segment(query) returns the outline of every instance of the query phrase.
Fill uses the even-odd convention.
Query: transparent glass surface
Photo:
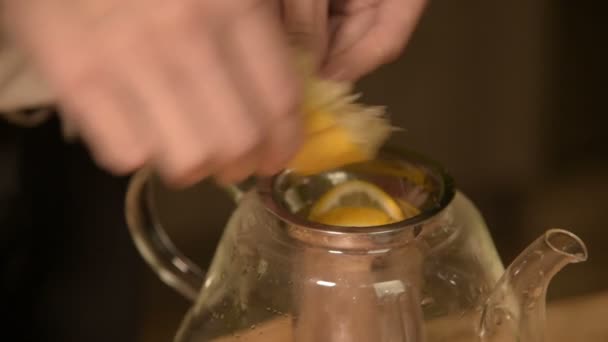
[[[149,185],[154,177],[143,173],[134,179],[127,201],[127,215],[131,232],[142,255],[165,282],[194,301],[174,340],[178,342],[223,341],[336,342],[542,341],[545,291],[551,277],[567,263],[586,259],[586,249],[577,237],[565,231],[552,230],[527,249],[505,273],[481,215],[463,194],[455,190],[449,176],[437,165],[413,153],[385,149],[377,160],[310,177],[301,177],[287,172],[274,178],[261,180],[246,190],[230,189],[238,203],[228,222],[209,269],[206,274],[175,249],[156,218]],[[308,221],[306,217],[311,205],[331,187],[352,179],[359,179],[376,184],[400,203],[409,203],[420,210],[420,214],[404,221],[376,227],[334,227]]]

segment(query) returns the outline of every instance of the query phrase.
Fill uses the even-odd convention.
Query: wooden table
[[[553,302],[548,305],[547,330],[547,337],[546,342],[608,342],[608,291],[582,297],[572,298]],[[213,342],[293,342],[292,327],[292,321],[290,317],[283,317],[260,325],[255,329],[243,332],[237,337],[223,337]]]
[[[608,290],[600,293],[557,301],[549,304],[547,318],[547,342],[608,342]]]

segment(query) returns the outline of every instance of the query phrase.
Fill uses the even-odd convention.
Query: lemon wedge
[[[384,117],[384,107],[366,106],[357,102],[359,95],[353,94],[351,84],[326,80],[315,77],[313,72],[305,57],[300,54],[297,59],[300,72],[304,79],[304,92],[301,110],[304,115],[304,142],[299,151],[287,167],[298,174],[309,175],[337,168],[349,164],[373,159],[381,145],[387,140],[393,128]]]
[[[311,208],[309,216],[310,220],[321,223],[339,226],[370,226],[386,224],[403,220],[407,218],[399,204],[389,195],[377,186],[368,182],[357,180],[352,180],[340,184],[332,188],[317,200]],[[417,213],[411,209],[416,207],[408,206],[408,214],[411,215]]]

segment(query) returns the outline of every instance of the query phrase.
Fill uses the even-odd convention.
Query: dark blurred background
[[[503,260],[507,264],[530,242],[551,226],[567,228],[581,236],[588,244],[591,259],[586,263],[569,268],[555,279],[548,294],[552,300],[608,290],[608,181],[607,102],[608,94],[606,5],[602,1],[529,0],[494,1],[462,0],[431,2],[409,46],[401,58],[362,81],[360,87],[369,103],[387,105],[394,122],[406,130],[395,137],[395,143],[419,150],[441,162],[456,179],[458,186],[474,200],[485,216]],[[135,336],[145,342],[170,341],[189,303],[160,282],[140,259],[129,240],[123,220],[122,199],[126,179],[107,180],[104,174],[92,167],[82,148],[72,147],[63,156],[64,168],[70,170],[70,180],[62,179],[56,187],[69,186],[71,193],[63,202],[74,206],[58,214],[44,205],[31,206],[29,215],[58,215],[77,236],[69,241],[59,241],[63,255],[61,267],[42,265],[50,269],[45,285],[30,291],[46,291],[46,297],[56,301],[70,297],[72,305],[65,309],[77,323],[79,314],[104,317],[114,309],[116,324],[106,328],[115,332],[113,341],[133,341]],[[200,264],[207,263],[232,206],[229,199],[210,184],[203,189],[209,201],[184,204],[168,196],[163,202],[162,216],[178,246]],[[0,154],[1,176],[8,177],[19,153],[3,147]],[[58,129],[52,126],[2,139],[15,140]],[[45,301],[36,301],[37,315],[45,318]],[[57,164],[56,160],[38,161],[34,168],[39,169]],[[44,188],[37,193],[51,203],[57,200]],[[102,332],[86,340],[101,340]],[[112,307],[113,297],[123,306]],[[52,240],[53,233],[43,234]]]

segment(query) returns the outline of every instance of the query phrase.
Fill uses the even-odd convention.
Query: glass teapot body
[[[292,232],[263,207],[255,191],[243,197],[228,225],[197,301],[182,324],[176,341],[184,342],[207,341],[312,341],[441,341],[445,336],[432,337],[433,332],[423,327],[425,321],[450,317],[461,319],[468,314],[474,314],[502,274],[502,267],[481,220],[465,226],[458,226],[459,211],[471,205],[465,197],[458,194],[446,210],[426,223],[436,226],[437,235],[426,238],[411,231],[384,233],[364,243],[364,248],[341,241],[332,244],[332,236],[318,236],[302,239]],[[474,339],[476,326],[471,319],[468,333]],[[481,231],[473,234],[468,229],[476,229]],[[341,235],[340,240],[349,239]]]
[[[383,151],[381,158],[377,161],[312,177],[299,177],[288,174],[260,181],[254,188],[244,192],[233,189],[239,202],[228,223],[206,276],[173,247],[155,219],[146,186],[150,178],[143,174],[135,177],[129,195],[127,212],[130,229],[140,252],[166,282],[194,301],[175,337],[176,342],[229,341],[326,342],[390,342],[495,341],[497,310],[507,319],[519,317],[519,297],[505,278],[505,272],[481,215],[463,193],[453,190],[450,178],[437,166],[416,155]],[[397,198],[406,199],[421,210],[420,214],[404,221],[377,227],[333,227],[307,221],[302,214],[326,189],[353,178],[372,182]],[[515,322],[507,333],[512,341],[519,340],[520,324]],[[508,290],[493,297],[499,285]],[[544,292],[538,299],[544,302]],[[492,317],[490,324],[483,320]]]

